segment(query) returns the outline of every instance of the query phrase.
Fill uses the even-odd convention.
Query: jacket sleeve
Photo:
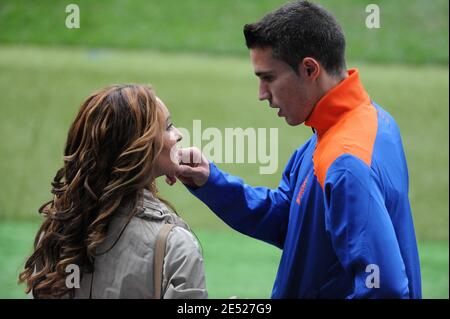
[[[163,272],[163,299],[203,299],[208,297],[205,282],[205,275],[203,259],[198,242],[190,232],[181,227],[174,227],[167,238],[166,250],[164,259]]]
[[[282,179],[277,189],[273,190],[263,187],[253,187],[246,184],[238,177],[233,176],[221,171],[215,164],[210,163],[210,175],[207,182],[202,187],[194,189],[187,187],[191,192],[202,201],[226,223],[239,232],[275,245],[282,249],[286,233],[293,188],[295,184],[291,177],[291,169],[295,162],[296,154],[294,153],[286,167],[283,174]]]
[[[384,204],[384,199],[377,178],[368,166],[356,157],[349,155],[344,155],[335,160],[328,170],[326,180],[324,184],[325,200],[325,224],[337,256],[347,273],[354,278],[354,291],[346,298],[408,298],[409,294],[407,277],[404,264],[391,218]]]

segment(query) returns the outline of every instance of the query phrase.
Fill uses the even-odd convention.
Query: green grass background
[[[110,84],[128,82],[151,83],[170,109],[175,125],[192,130],[192,119],[202,119],[202,127],[279,128],[278,171],[272,175],[259,175],[259,164],[218,164],[221,168],[241,177],[249,184],[276,187],[285,164],[294,150],[310,136],[311,130],[305,127],[288,127],[266,104],[257,101],[257,86],[242,38],[242,24],[256,20],[282,2],[276,1],[161,1],[78,1],[81,11],[81,30],[69,30],[64,27],[66,1],[0,1],[0,298],[24,298],[23,288],[16,284],[17,274],[31,248],[33,239],[40,220],[36,209],[50,197],[50,182],[62,162],[62,153],[68,128],[84,98],[94,90]],[[320,2],[335,12],[344,27],[348,44],[348,67],[359,67],[364,83],[372,98],[395,117],[402,133],[410,174],[410,197],[419,245],[423,279],[423,295],[427,298],[448,298],[448,114],[449,110],[448,77],[448,1],[405,1],[380,1],[382,29],[370,31],[364,27],[365,1]],[[195,230],[203,244],[210,297],[225,298],[234,295],[245,298],[269,298],[281,251],[275,248],[242,235],[230,229],[179,184],[171,187],[159,182],[162,195],[171,201]]]
[[[218,232],[214,230],[200,229],[195,232],[202,243],[206,270],[206,282],[210,298],[228,298],[235,295],[241,298],[270,298],[271,291],[281,253],[279,249],[239,234],[235,232]],[[35,223],[25,222],[9,222],[0,224],[0,268],[2,272],[0,278],[1,298],[24,298],[23,287],[17,286],[15,279],[18,275],[26,254],[31,252],[30,245],[39,225]],[[419,249],[421,260],[423,287],[423,294],[425,298],[448,298],[448,272],[444,269],[448,267],[448,255],[442,253],[449,250],[448,241],[431,241],[419,242]]]
[[[89,0],[41,0],[37,1],[21,0],[1,0],[0,5],[0,43],[27,43],[56,46],[64,45],[92,47],[149,48],[159,50],[179,52],[183,51],[246,55],[247,53],[242,34],[242,28],[244,24],[258,21],[263,15],[288,1],[278,0],[185,0],[181,1],[135,0],[131,1]],[[350,60],[361,59],[379,62],[422,63],[448,63],[448,0],[380,0],[373,2],[362,0],[325,0],[317,2],[330,10],[342,24],[348,43],[347,55]],[[80,30],[67,30],[64,26],[66,16],[65,7],[70,3],[77,3],[80,9]],[[365,22],[367,15],[364,8],[372,2],[380,6],[381,29],[366,29]]]

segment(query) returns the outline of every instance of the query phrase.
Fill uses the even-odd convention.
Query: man
[[[343,32],[334,17],[322,7],[304,1],[285,5],[256,23],[245,25],[244,33],[255,73],[260,78],[259,99],[267,101],[289,125],[295,126],[303,123],[313,129],[313,136],[302,146],[296,150],[287,164],[278,188],[274,190],[246,185],[242,180],[224,173],[202,155],[200,163],[180,166],[178,177],[190,190],[231,227],[243,233],[275,245],[283,251],[272,294],[272,298],[421,298],[421,282],[418,252],[408,196],[408,172],[399,131],[394,119],[371,99],[360,81],[358,69],[346,70],[344,54],[345,44]],[[181,155],[201,156],[197,148],[182,150]]]

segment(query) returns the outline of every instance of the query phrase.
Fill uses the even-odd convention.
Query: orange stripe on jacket
[[[323,189],[327,172],[332,163],[340,156],[344,154],[350,154],[360,159],[370,166],[378,125],[377,120],[377,112],[362,84],[357,70],[353,69],[348,72],[349,76],[332,89],[323,97],[318,102],[305,124],[316,129],[318,136],[318,140],[313,157],[314,169],[314,173]]]

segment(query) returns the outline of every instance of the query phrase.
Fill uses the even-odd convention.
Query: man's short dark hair
[[[261,47],[271,47],[273,51],[273,57],[281,60],[289,64],[298,73],[298,64],[306,57],[312,57],[319,61],[328,73],[336,75],[340,74],[346,69],[345,62],[345,40],[343,32],[340,26],[334,16],[322,7],[307,1],[302,1],[294,3],[289,3],[263,17],[259,22],[244,25],[244,33],[248,49]]]

